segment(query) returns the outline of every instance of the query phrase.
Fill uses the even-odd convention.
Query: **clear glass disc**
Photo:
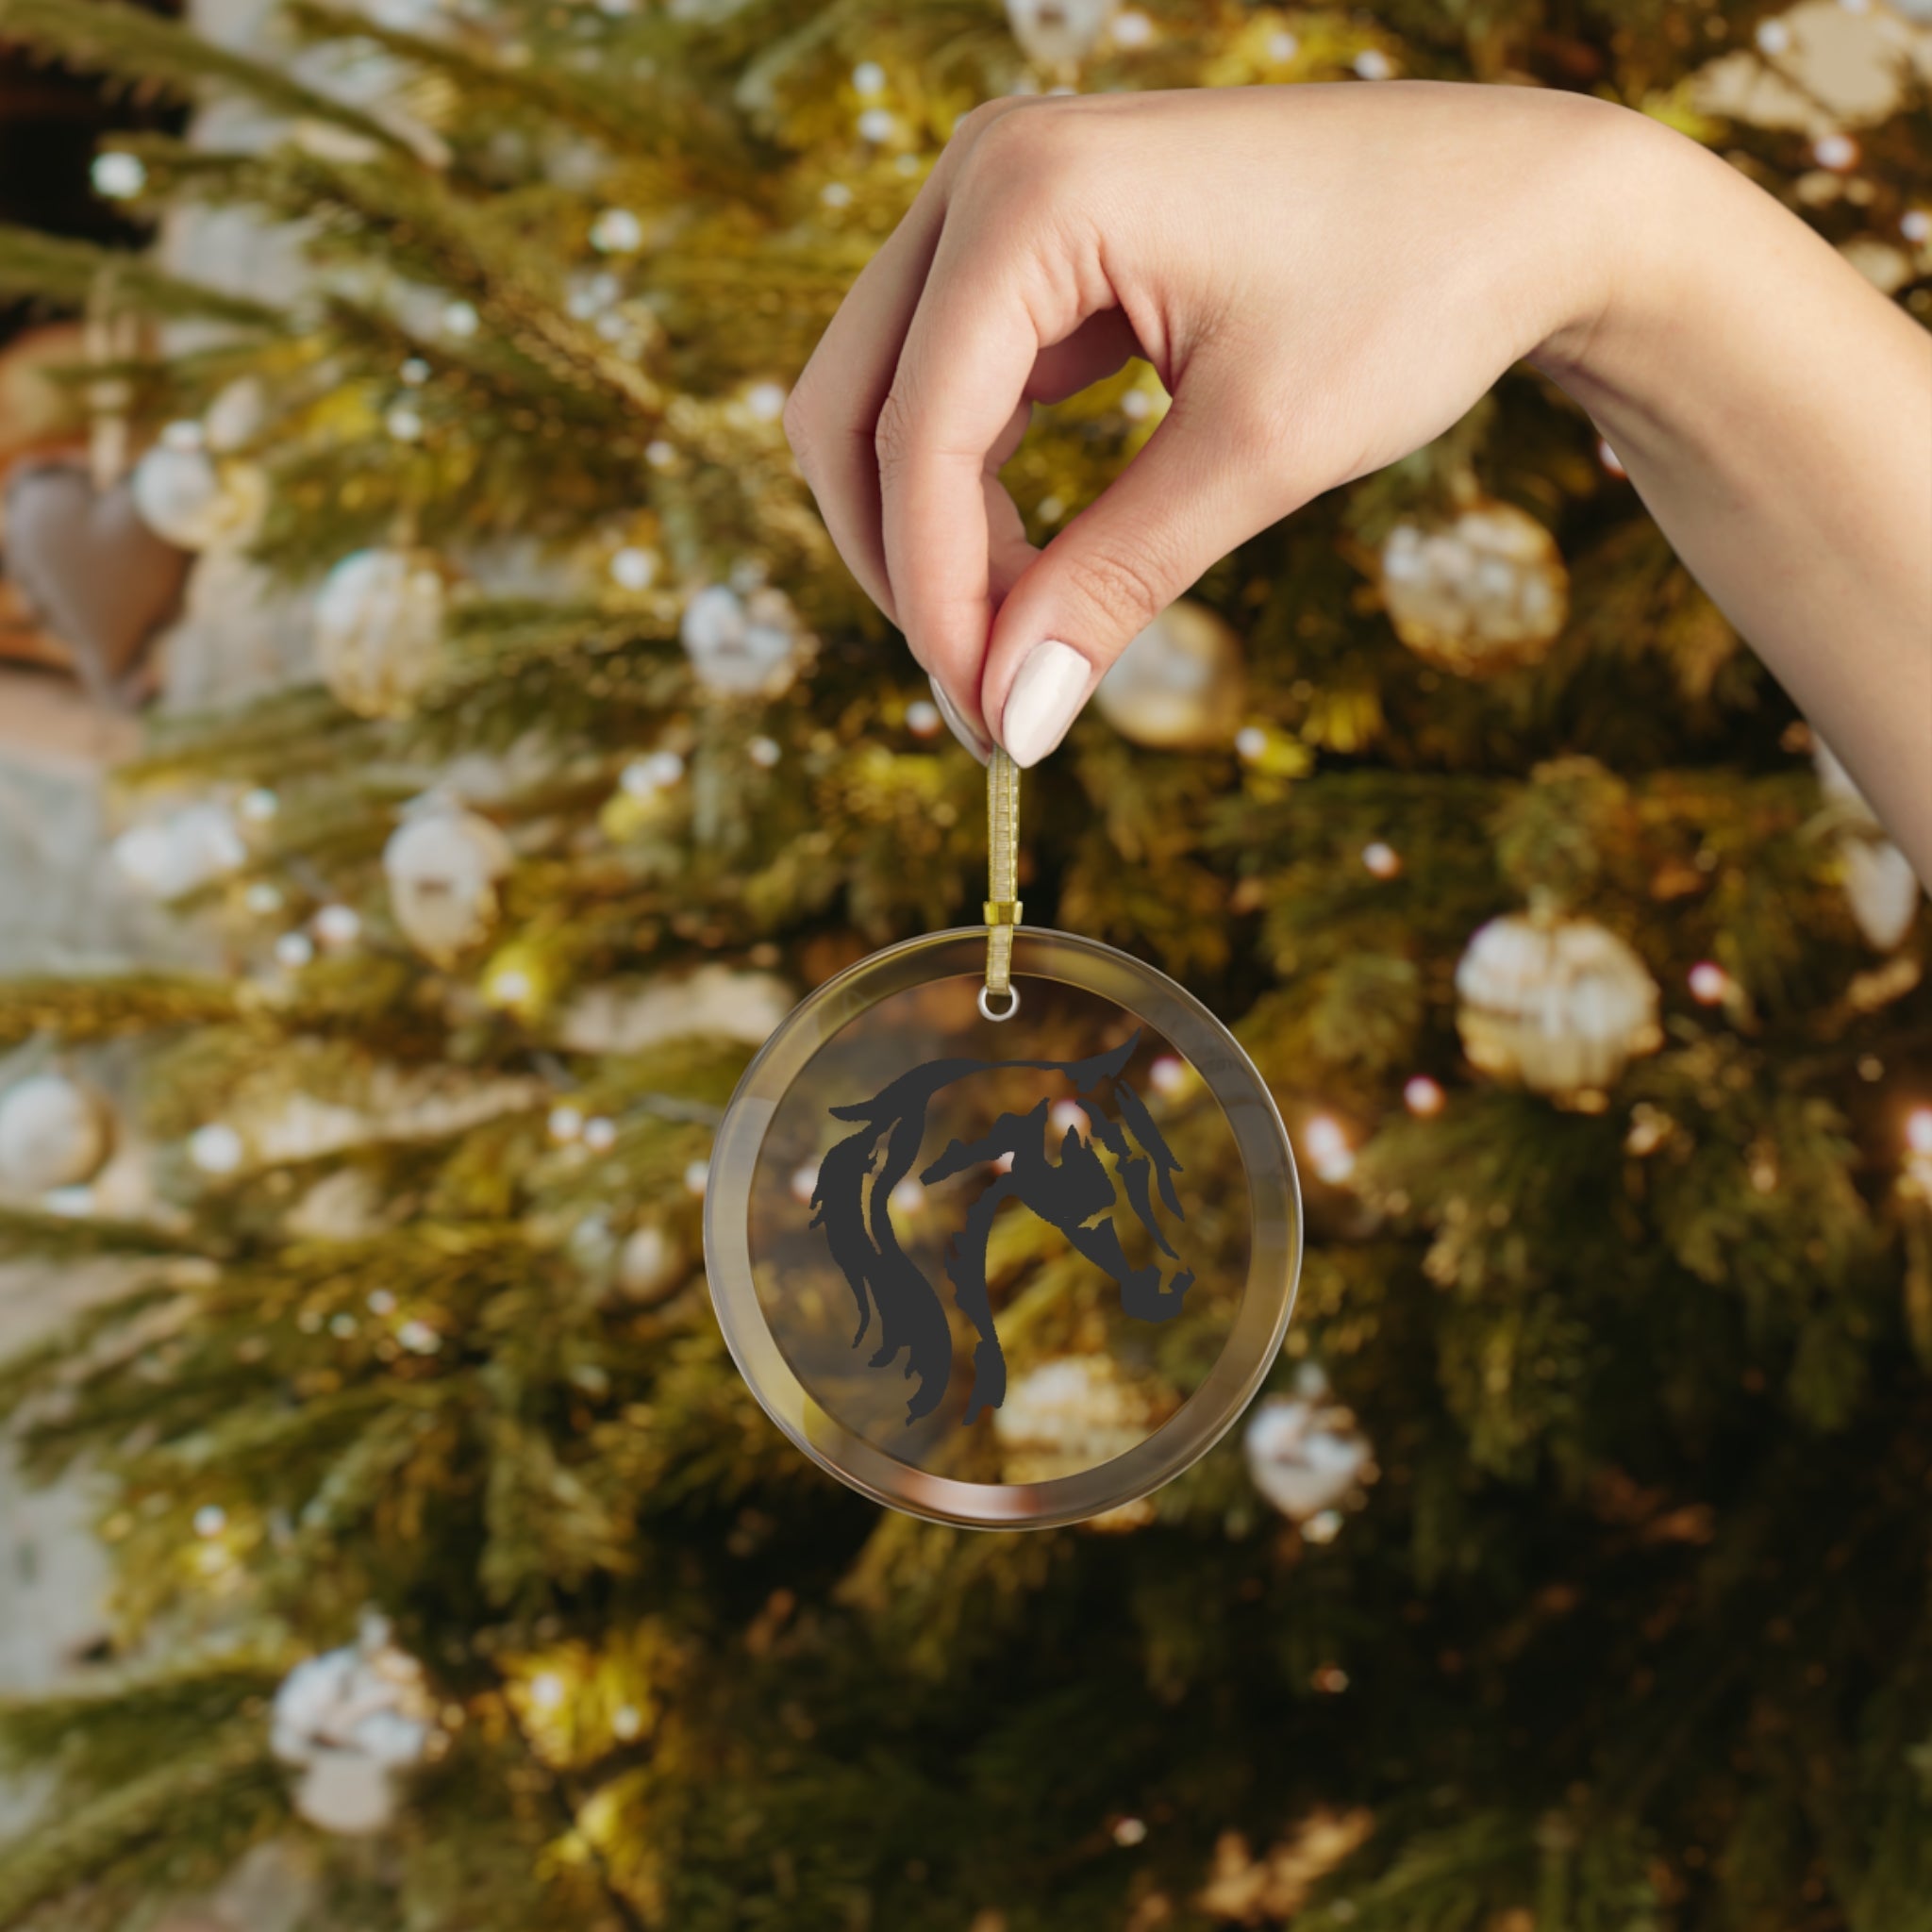
[[[1303,1244],[1299,1191],[1287,1135],[1261,1077],[1226,1028],[1192,994],[1143,961],[1087,939],[1023,926],[1015,939],[1013,1014],[992,1021],[981,1009],[987,940],[981,927],[930,935],[876,954],[819,988],[786,1019],[744,1074],[717,1135],[707,1189],[706,1252],[712,1298],[726,1342],[754,1393],[789,1438],[828,1472],[876,1501],[933,1520],[982,1526],[1047,1526],[1127,1509],[1202,1456],[1238,1418],[1280,1348],[1292,1303]]]

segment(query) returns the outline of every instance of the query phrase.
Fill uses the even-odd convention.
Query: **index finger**
[[[1016,418],[1024,423],[1029,385],[1043,349],[1072,334],[1084,318],[1064,275],[1042,275],[1032,243],[1006,221],[976,219],[944,225],[875,427],[885,568],[900,624],[921,660],[970,715],[979,714],[979,684],[994,611],[987,483],[988,458],[1009,441]]]
[[[892,623],[899,622],[886,565],[874,441],[876,426],[899,364],[901,349],[937,249],[959,158],[981,130],[1013,103],[994,103],[965,118],[899,225],[858,275],[792,390],[785,413],[786,433],[834,544],[866,592]]]

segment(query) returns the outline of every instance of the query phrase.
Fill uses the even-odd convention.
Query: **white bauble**
[[[1150,1394],[1123,1379],[1106,1358],[1068,1357],[1046,1360],[1010,1381],[1002,1406],[992,1411],[993,1434],[1001,1451],[1004,1480],[1013,1484],[1044,1481],[1095,1468],[1133,1449],[1150,1434],[1161,1417]]]
[[[385,847],[383,862],[393,917],[411,943],[435,964],[447,965],[490,935],[498,915],[497,884],[512,866],[512,855],[507,840],[493,824],[446,799],[433,796],[418,802]]]
[[[698,591],[687,605],[680,623],[680,639],[699,681],[715,693],[730,695],[775,695],[791,683],[803,636],[795,611],[780,591],[760,586],[742,597],[729,586],[716,585]]]
[[[1305,1378],[1303,1393],[1269,1398],[1257,1407],[1246,1425],[1242,1445],[1251,1479],[1263,1497],[1284,1515],[1300,1524],[1340,1506],[1374,1474],[1373,1446],[1355,1425],[1352,1413],[1327,1400],[1325,1381],[1315,1375]]]
[[[1890,951],[1904,940],[1916,915],[1923,889],[1908,859],[1883,833],[1881,825],[1871,806],[1829,746],[1813,733],[1814,763],[1822,793],[1838,810],[1843,825],[1836,842],[1847,900],[1862,935],[1876,950]]]
[[[272,1713],[271,1746],[277,1758],[304,1772],[293,1800],[299,1812],[317,1825],[346,1836],[381,1831],[395,1815],[395,1774],[423,1762],[436,1734],[434,1708],[419,1663],[391,1643],[385,1621],[367,1618],[357,1642],[309,1659],[294,1668],[276,1691]]]
[[[92,1089],[58,1074],[44,1074],[25,1079],[0,1094],[0,1184],[23,1193],[40,1194],[90,1182],[105,1164],[113,1145],[113,1116],[105,1099]]]
[[[258,467],[244,461],[217,459],[206,447],[180,447],[163,443],[146,451],[136,466],[129,483],[134,504],[143,522],[158,536],[183,549],[198,551],[227,543],[246,543],[258,528],[267,499],[267,481]]]
[[[1007,12],[1012,34],[1030,59],[1043,66],[1058,69],[1076,66],[1095,50],[1118,8],[1118,0],[1007,0]]]
[[[240,867],[247,858],[246,848],[226,806],[204,800],[130,828],[117,838],[111,849],[117,868],[134,885],[162,902],[176,899],[208,885]]]
[[[682,1244],[673,1234],[654,1224],[646,1224],[636,1228],[624,1242],[617,1261],[617,1284],[627,1298],[643,1306],[653,1306],[666,1299],[684,1280],[689,1263]]]
[[[387,1768],[362,1752],[324,1749],[318,1749],[305,1766],[292,1796],[296,1813],[319,1828],[341,1837],[368,1837],[388,1829],[396,1818],[398,1803],[394,1778]]]
[[[1239,728],[1243,709],[1245,676],[1241,644],[1234,631],[1212,609],[1188,599],[1179,599],[1133,638],[1098,685],[1094,703],[1108,722],[1128,741],[1149,748],[1203,751],[1229,745]]]
[[[347,708],[364,717],[404,716],[439,672],[448,586],[441,559],[431,551],[388,548],[358,552],[339,562],[327,575],[315,602],[314,631],[317,659],[327,687]]]
[[[1470,1062],[1485,1073],[1560,1098],[1599,1091],[1614,1081],[1629,1058],[1660,1046],[1657,985],[1633,948],[1594,921],[1509,915],[1490,922],[1474,936],[1457,969],[1457,1024]]]
[[[1483,675],[1539,661],[1565,625],[1568,609],[1568,576],[1554,538],[1536,519],[1507,504],[1488,500],[1466,508],[1446,525],[1427,529],[1414,524],[1398,525],[1384,542],[1380,561],[1383,600],[1401,641],[1426,661],[1463,675]]]

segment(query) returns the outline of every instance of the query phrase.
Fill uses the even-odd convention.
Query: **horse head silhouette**
[[[829,1109],[835,1119],[858,1123],[858,1130],[830,1149],[820,1165],[811,1207],[858,1306],[857,1348],[878,1315],[878,1340],[869,1366],[887,1369],[904,1350],[906,1375],[919,1383],[907,1407],[908,1424],[936,1410],[947,1391],[952,1369],[953,1339],[939,1291],[901,1248],[891,1217],[891,1195],[919,1157],[932,1099],[946,1087],[1005,1070],[1038,1070],[1062,1075],[1090,1123],[1092,1146],[1071,1125],[1056,1150],[1050,1143],[1048,1099],[1024,1113],[1002,1113],[981,1139],[954,1141],[918,1177],[928,1185],[981,1164],[999,1163],[945,1248],[944,1264],[958,1307],[978,1336],[966,1421],[1004,1401],[1008,1371],[989,1303],[986,1253],[993,1221],[1005,1201],[1017,1198],[1116,1282],[1127,1316],[1157,1323],[1176,1315],[1195,1276],[1178,1266],[1164,1277],[1160,1260],[1131,1265],[1114,1222],[1124,1201],[1168,1261],[1180,1260],[1155,1218],[1155,1191],[1177,1221],[1185,1218],[1172,1177],[1181,1170],[1143,1103],[1123,1075],[1141,1036],[1137,1033],[1118,1046],[1081,1061],[940,1059],[897,1077],[868,1101]]]

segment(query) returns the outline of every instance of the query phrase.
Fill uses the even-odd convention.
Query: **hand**
[[[1385,83],[1003,101],[969,114],[897,232],[859,277],[791,395],[786,427],[836,543],[865,589],[905,633],[956,729],[983,755],[994,735],[1023,766],[1052,751],[1124,643],[1219,557],[1313,496],[1400,458],[1453,425],[1512,361],[1530,357],[1586,403],[1686,560],[1793,689],[1924,870],[1932,863],[1932,791],[1911,737],[1932,714],[1932,344],[1800,224],[1721,162],[1645,118],[1583,96],[1527,89]],[[997,473],[1024,438],[1032,403],[1069,395],[1140,355],[1155,366],[1174,404],[1143,452],[1041,552],[1030,545]]]

